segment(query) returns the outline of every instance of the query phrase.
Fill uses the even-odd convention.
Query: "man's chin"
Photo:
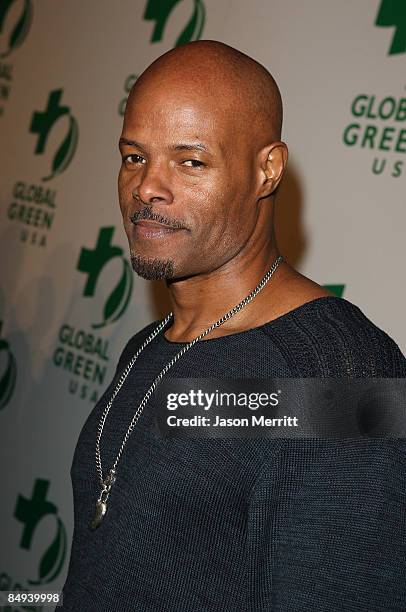
[[[165,260],[156,258],[148,258],[131,252],[130,254],[133,270],[141,277],[147,280],[170,280],[174,274],[174,261],[169,259]]]

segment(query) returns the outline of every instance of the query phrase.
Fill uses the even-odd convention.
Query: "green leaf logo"
[[[170,15],[175,7],[181,0],[165,0],[165,3],[161,0],[148,0],[144,15],[144,19],[156,22],[150,41],[154,43],[163,40],[164,31]],[[205,8],[202,0],[194,0],[194,9],[191,17],[186,26],[177,39],[175,46],[183,44],[200,39],[203,30],[205,19]]]
[[[98,235],[95,247],[91,248],[83,247],[80,252],[77,268],[80,272],[86,274],[87,279],[83,289],[83,295],[87,297],[93,297],[95,294],[100,274],[106,265],[113,259],[120,258],[123,267],[120,279],[106,301],[103,312],[103,322],[91,325],[95,329],[100,328],[116,321],[123,314],[127,307],[131,296],[133,284],[133,279],[132,268],[127,260],[123,256],[123,250],[120,246],[113,244],[113,236],[115,228],[111,226],[101,228]]]
[[[7,364],[4,373],[0,374],[0,410],[6,406],[12,395],[15,387],[17,370],[15,357],[10,350],[8,342],[4,339],[0,339],[0,352],[5,352],[7,356]]]
[[[108,298],[104,307],[103,316],[103,322],[98,324],[91,324],[94,329],[103,327],[112,323],[122,316],[126,309],[131,296],[133,283],[133,274],[129,262],[125,259],[123,259],[123,271],[119,282]]]
[[[183,31],[180,35],[176,42],[176,46],[188,43],[189,42],[199,40],[204,26],[205,16],[205,9],[203,4],[201,0],[195,0],[194,12],[190,20]]]
[[[78,139],[78,125],[68,106],[62,103],[63,89],[54,89],[49,93],[45,108],[41,111],[37,110],[33,112],[29,129],[30,133],[36,135],[37,139],[34,151],[35,155],[41,155],[45,152],[49,136],[55,124],[63,117],[68,117],[68,132],[56,152],[52,163],[51,174],[42,178],[43,181],[48,181],[65,170],[70,163],[77,147]]]
[[[25,39],[28,33],[32,20],[32,9],[31,0],[25,0],[22,13],[12,31],[9,38],[7,48],[4,52],[0,52],[0,59],[4,58],[21,45]],[[7,14],[14,0],[3,0],[0,3],[0,32],[2,31],[5,23]]]
[[[29,580],[28,582],[33,585],[46,584],[54,580],[61,570],[66,556],[67,539],[65,529],[59,517],[57,517],[57,532],[53,541],[49,547],[45,552],[40,562],[39,571],[39,579],[35,581]]]
[[[51,175],[47,176],[42,179],[44,181],[50,180],[65,170],[71,161],[76,151],[78,140],[78,126],[74,117],[70,115],[69,120],[70,120],[68,133],[54,156]]]

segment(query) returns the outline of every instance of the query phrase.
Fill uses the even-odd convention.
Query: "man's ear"
[[[261,183],[259,193],[260,198],[266,197],[273,193],[281,180],[288,160],[288,149],[286,144],[281,141],[276,141],[262,149],[260,153],[261,175]]]

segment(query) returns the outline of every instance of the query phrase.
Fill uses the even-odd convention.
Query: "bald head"
[[[259,63],[245,54],[219,41],[201,40],[174,48],[157,59],[145,70],[136,82],[130,94],[130,99],[140,90],[154,86],[168,90],[174,89],[179,93],[187,90],[208,100],[210,108],[216,107],[224,111],[237,124],[239,130],[245,130],[253,138],[253,131],[260,135],[261,140],[269,142],[280,140],[283,114],[281,95],[276,82],[270,73]]]

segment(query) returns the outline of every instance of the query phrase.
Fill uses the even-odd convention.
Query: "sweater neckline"
[[[309,301],[285,313],[284,314],[261,325],[238,332],[233,333],[218,337],[202,339],[198,342],[214,342],[223,341],[227,338],[234,338],[243,336],[255,332],[261,332],[264,328],[268,328],[271,326],[277,325],[281,322],[305,311],[310,310],[321,302],[341,302],[339,303],[348,302],[343,298],[334,295],[330,296],[322,296]],[[186,346],[189,342],[184,342],[172,341],[166,338],[164,332],[158,335],[161,337],[166,345],[171,345]],[[169,330],[171,328],[167,328],[165,331]]]

